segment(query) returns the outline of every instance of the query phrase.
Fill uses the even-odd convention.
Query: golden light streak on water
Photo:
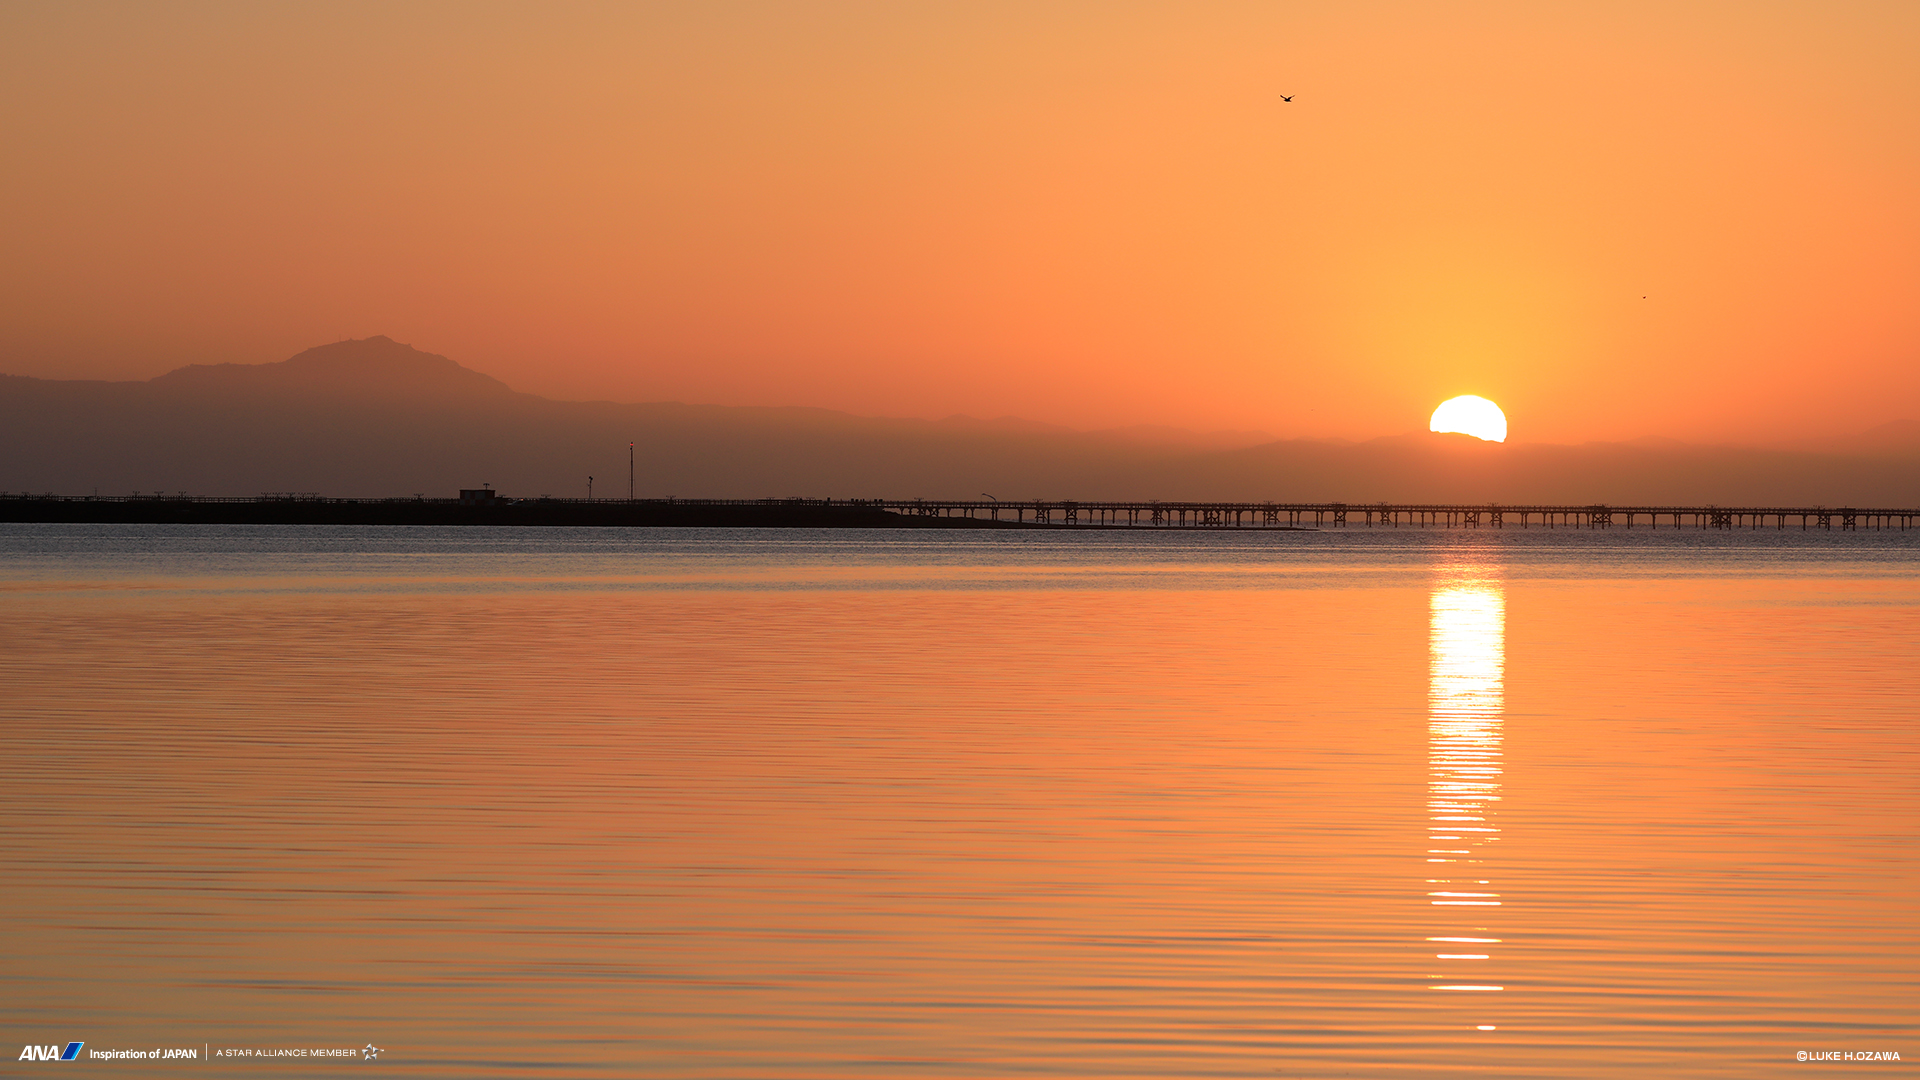
[[[1463,874],[1457,877],[1430,878],[1427,899],[1432,907],[1486,909],[1503,905],[1490,880],[1479,876],[1500,830],[1494,822],[1500,799],[1505,653],[1505,601],[1503,585],[1495,573],[1477,568],[1448,573],[1432,591],[1429,603],[1429,842],[1453,845],[1428,849],[1426,862]],[[1454,971],[1484,972],[1492,953],[1438,953],[1433,956]],[[1505,989],[1498,985],[1433,982],[1430,988],[1442,991],[1495,992]],[[1495,943],[1498,939],[1436,935],[1427,941]],[[1473,1024],[1477,1031],[1493,1030],[1493,1025]],[[1429,973],[1429,981],[1451,977]],[[1484,932],[1486,926],[1461,928]]]

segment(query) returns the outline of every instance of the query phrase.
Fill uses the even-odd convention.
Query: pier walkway
[[[1800,528],[1913,528],[1920,510],[1885,507],[1825,507],[1821,505],[1504,505],[1493,503],[1080,502],[939,502],[935,500],[877,501],[877,505],[894,513],[1018,521],[1039,525],[1101,525],[1105,527],[1184,528],[1626,528],[1735,528],[1788,527],[1789,520]]]
[[[1025,502],[912,500],[899,502],[882,500],[877,504],[897,514],[1001,518],[1038,524],[1192,528],[1460,527],[1625,528],[1759,528],[1769,523],[1781,530],[1791,521],[1802,529],[1911,528],[1920,517],[1920,508],[1838,508],[1821,506],[1529,505],[1426,503],[1128,502],[1033,501]]]

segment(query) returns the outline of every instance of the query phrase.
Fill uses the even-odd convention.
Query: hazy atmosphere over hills
[[[1661,440],[1577,445],[1498,443],[1420,433],[1353,444],[1151,429],[1079,432],[1011,419],[896,420],[811,409],[555,401],[526,394],[444,357],[375,336],[313,348],[281,364],[193,365],[145,382],[64,381],[0,375],[0,490],[113,495],[161,491],[220,496],[295,491],[341,496],[445,495],[486,482],[510,496],[585,496],[590,474],[598,497],[626,495],[628,441],[634,442],[638,497],[921,497],[1234,499],[1290,501],[1703,502],[1920,505],[1920,424],[1882,425],[1819,450],[1781,451],[1691,445]]]

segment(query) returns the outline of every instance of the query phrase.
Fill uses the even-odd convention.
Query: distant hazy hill
[[[592,474],[597,496],[626,494],[628,441],[636,443],[638,495],[694,497],[831,496],[842,497],[1156,498],[1173,499],[1776,502],[1920,505],[1920,424],[1890,425],[1821,452],[1758,451],[1650,441],[1576,446],[1483,444],[1460,436],[1413,435],[1354,444],[1143,428],[1086,433],[1018,420],[902,420],[858,417],[828,410],[554,401],[523,394],[451,360],[379,337],[318,347],[277,365],[193,365],[146,382],[111,383],[0,376],[0,490],[119,494],[164,490],[206,495],[293,491],[365,496],[450,493],[485,481],[509,495],[582,495]]]

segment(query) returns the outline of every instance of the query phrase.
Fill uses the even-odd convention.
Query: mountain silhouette
[[[500,402],[518,396],[504,383],[436,354],[427,353],[382,336],[317,346],[282,362],[259,365],[189,365],[153,379],[147,384],[163,394],[185,397],[232,396],[280,397],[370,404],[404,402],[435,407],[456,403]]]
[[[920,420],[861,417],[823,409],[556,401],[522,393],[449,359],[380,336],[315,347],[278,364],[191,365],[142,383],[0,378],[0,490],[123,495],[134,491],[226,495],[295,491],[354,497],[450,494],[485,482],[511,496],[583,496],[591,474],[596,497],[626,496],[629,441],[635,444],[635,493],[641,497],[835,497],[1057,499],[1227,499],[1257,501],[1422,501],[1920,505],[1920,446],[1911,423],[1887,425],[1827,449],[1795,451],[1695,446],[1659,439],[1585,445],[1499,444],[1423,432],[1362,442],[1272,439],[1258,433],[1195,433],[1160,427],[1083,432],[1013,418]]]

